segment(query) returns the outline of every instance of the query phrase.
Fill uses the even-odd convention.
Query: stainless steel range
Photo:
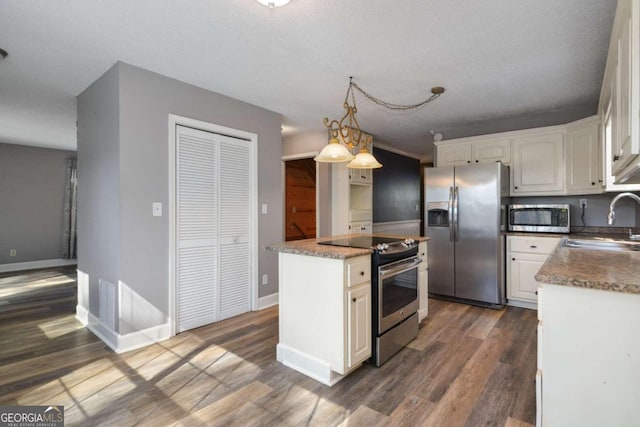
[[[412,239],[404,239],[368,236],[353,236],[348,238],[319,242],[326,245],[368,248],[374,250],[371,258],[372,278],[372,340],[373,346],[371,360],[376,366],[380,366],[417,336],[418,328],[418,316],[417,312],[419,304],[418,289],[418,266],[421,262],[418,252],[418,244]]]

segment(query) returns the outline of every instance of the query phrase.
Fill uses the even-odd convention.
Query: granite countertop
[[[316,238],[271,244],[266,246],[266,249],[271,251],[336,259],[345,259],[365,255],[369,255],[373,252],[371,249],[333,246],[319,244],[317,242],[352,237],[348,235],[335,236],[320,238]],[[428,237],[412,236],[401,236],[385,234],[356,235],[359,236],[396,237],[400,240],[409,237],[419,242],[428,240]]]
[[[535,276],[536,280],[543,283],[603,290],[626,293],[640,294],[640,252],[616,252],[566,247],[560,242],[555,251],[551,254]],[[591,235],[592,238],[602,237],[602,235]],[[581,233],[580,238],[589,238]]]

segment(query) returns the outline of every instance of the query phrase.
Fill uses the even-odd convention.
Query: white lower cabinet
[[[537,413],[537,427],[566,426],[595,427],[604,426],[638,426],[638,401],[640,394],[640,335],[637,330],[640,323],[640,294],[636,294],[548,284],[541,284],[539,289],[538,370],[536,377]]]
[[[507,303],[510,305],[528,308],[536,308],[537,304],[537,299],[538,283],[535,279],[536,274],[547,258],[555,249],[560,240],[560,237],[511,236],[507,236]]]
[[[370,284],[367,283],[347,292],[348,305],[348,335],[347,339],[348,345],[348,361],[347,366],[352,367],[371,356],[371,293]]]
[[[328,385],[332,385],[359,366],[371,356],[371,266],[370,255],[340,259],[285,253],[279,253],[279,342],[277,346],[277,360],[285,365]]]

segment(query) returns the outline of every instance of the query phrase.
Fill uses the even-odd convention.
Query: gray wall
[[[75,157],[76,152],[31,147],[0,143],[0,264],[34,261],[61,258],[62,252],[64,196],[67,157]],[[10,257],[10,249],[16,249],[16,256]]]
[[[316,163],[317,167],[317,196],[318,204],[317,209],[318,237],[330,236],[332,228],[331,219],[331,164],[327,163]],[[288,156],[299,155],[305,153],[320,152],[324,146],[328,144],[328,136],[326,131],[319,131],[302,133],[283,138],[282,145],[282,156]],[[282,238],[284,241],[284,234]]]
[[[78,99],[78,269],[89,275],[89,307],[84,307],[98,317],[98,279],[103,279],[116,285],[120,276],[120,249],[119,138],[119,118],[118,69],[112,68],[82,93]]]
[[[117,135],[117,140],[104,143],[117,146],[109,150],[110,154],[117,153],[117,163],[112,172],[118,174],[119,180],[108,179],[110,183],[118,183],[118,196],[115,202],[109,197],[92,199],[93,207],[81,204],[80,216],[105,204],[117,205],[119,220],[116,234],[118,259],[117,277],[140,297],[164,313],[168,313],[169,284],[169,219],[167,215],[169,187],[168,167],[169,161],[168,114],[174,114],[258,134],[258,204],[268,204],[268,214],[258,216],[259,275],[269,274],[269,285],[259,287],[259,296],[265,296],[278,291],[277,254],[264,250],[265,245],[282,240],[283,203],[282,196],[280,115],[270,111],[123,63],[118,63],[79,97],[79,122],[87,118],[87,113],[82,110],[95,104],[103,106],[108,110],[107,123],[81,124],[78,145],[80,163],[87,157],[97,157],[97,143],[88,140],[103,126],[110,127],[108,135]],[[86,246],[79,255],[80,269],[93,264],[88,262],[91,242],[86,235],[78,237]],[[117,77],[117,87],[106,88],[118,92],[105,94],[99,87],[103,79],[109,80],[112,73]],[[164,209],[163,217],[152,217],[151,205],[153,201],[162,202]],[[111,119],[112,110],[106,106],[115,96],[117,100],[117,120]],[[97,276],[92,273],[90,284],[93,294],[97,289]],[[96,173],[86,165],[82,171],[97,178]],[[98,252],[105,252],[107,247],[101,247]],[[91,311],[96,314],[97,307],[92,306]]]

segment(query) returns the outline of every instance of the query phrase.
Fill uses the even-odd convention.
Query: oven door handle
[[[418,256],[409,260],[398,265],[396,265],[387,269],[381,267],[379,273],[382,276],[389,276],[399,274],[412,269],[418,265],[423,262]]]

